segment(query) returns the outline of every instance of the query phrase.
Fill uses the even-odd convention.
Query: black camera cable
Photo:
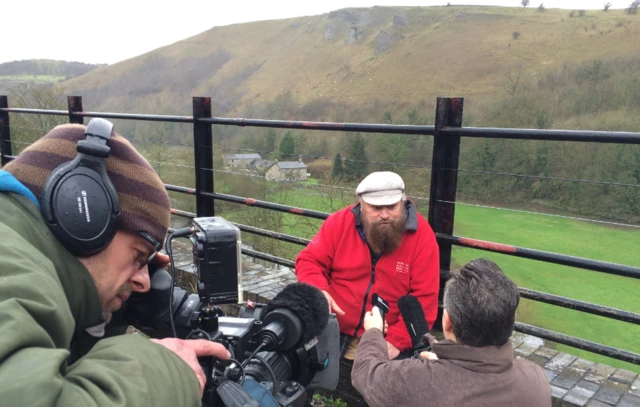
[[[246,378],[245,366],[250,360],[255,359],[264,365],[268,372],[272,380],[273,384],[271,391],[274,396],[276,395],[279,390],[275,373],[266,360],[261,356],[256,354],[267,344],[263,343],[242,363],[233,358],[228,359],[228,361],[237,365],[242,374],[239,384],[242,385]],[[170,259],[170,263],[172,280],[175,285],[175,265],[171,246],[171,242],[174,238],[185,237],[194,232],[192,227],[187,228],[177,229],[168,235],[165,244],[165,250]],[[172,332],[174,337],[177,337],[173,315],[173,291],[171,289],[169,303],[169,315]],[[211,340],[210,334],[202,330],[198,330],[198,332],[204,333],[207,338]]]
[[[174,259],[171,246],[171,241],[174,239],[172,238],[185,237],[189,235],[193,232],[192,226],[187,228],[177,229],[170,233],[166,240],[165,245],[165,250],[170,259],[171,275],[173,284],[175,284],[175,270]],[[173,298],[174,290],[170,290],[169,309],[169,318],[173,336],[177,338],[177,332],[175,328],[173,313]]]
[[[272,380],[273,384],[271,391],[274,396],[276,395],[279,390],[277,382],[275,373],[272,368],[269,364],[263,357],[257,354],[268,344],[262,342],[243,363],[243,368],[253,359],[257,360],[264,365],[270,376]]]

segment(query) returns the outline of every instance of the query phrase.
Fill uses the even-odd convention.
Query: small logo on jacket
[[[409,278],[410,270],[409,265],[405,263],[401,262],[397,262],[396,267],[396,277],[407,279]]]

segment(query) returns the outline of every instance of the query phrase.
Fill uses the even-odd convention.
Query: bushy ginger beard
[[[366,216],[362,216],[361,220],[363,224],[364,232],[367,241],[373,252],[378,255],[389,254],[396,250],[400,245],[404,234],[406,214],[405,215],[404,204],[401,213],[397,218],[390,218],[383,220],[378,217],[369,220]]]

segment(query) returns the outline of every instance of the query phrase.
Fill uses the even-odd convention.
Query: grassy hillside
[[[583,16],[569,16],[569,11],[552,9],[541,12],[534,9],[490,7],[452,6],[448,7],[346,9],[319,16],[241,24],[214,28],[201,34],[67,82],[67,90],[88,96],[87,104],[93,110],[103,109],[147,112],[159,110],[167,113],[182,114],[190,112],[190,97],[196,95],[213,97],[215,114],[272,118],[287,115],[286,104],[330,103],[332,108],[325,111],[309,109],[299,119],[336,119],[358,116],[344,110],[360,110],[377,103],[392,111],[402,111],[423,101],[431,105],[436,96],[461,95],[479,104],[505,93],[505,71],[519,65],[527,78],[553,67],[628,54],[640,33],[640,19],[624,14],[622,10],[588,12]],[[368,121],[378,117],[359,117]]]

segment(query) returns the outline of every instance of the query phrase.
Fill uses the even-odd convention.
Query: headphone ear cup
[[[120,212],[118,199],[105,171],[99,172],[92,168],[80,165],[81,159],[79,155],[70,163],[61,167],[52,173],[45,185],[41,205],[44,218],[52,232],[65,248],[76,256],[81,257],[97,253],[102,250],[111,242],[116,231],[116,220]]]

